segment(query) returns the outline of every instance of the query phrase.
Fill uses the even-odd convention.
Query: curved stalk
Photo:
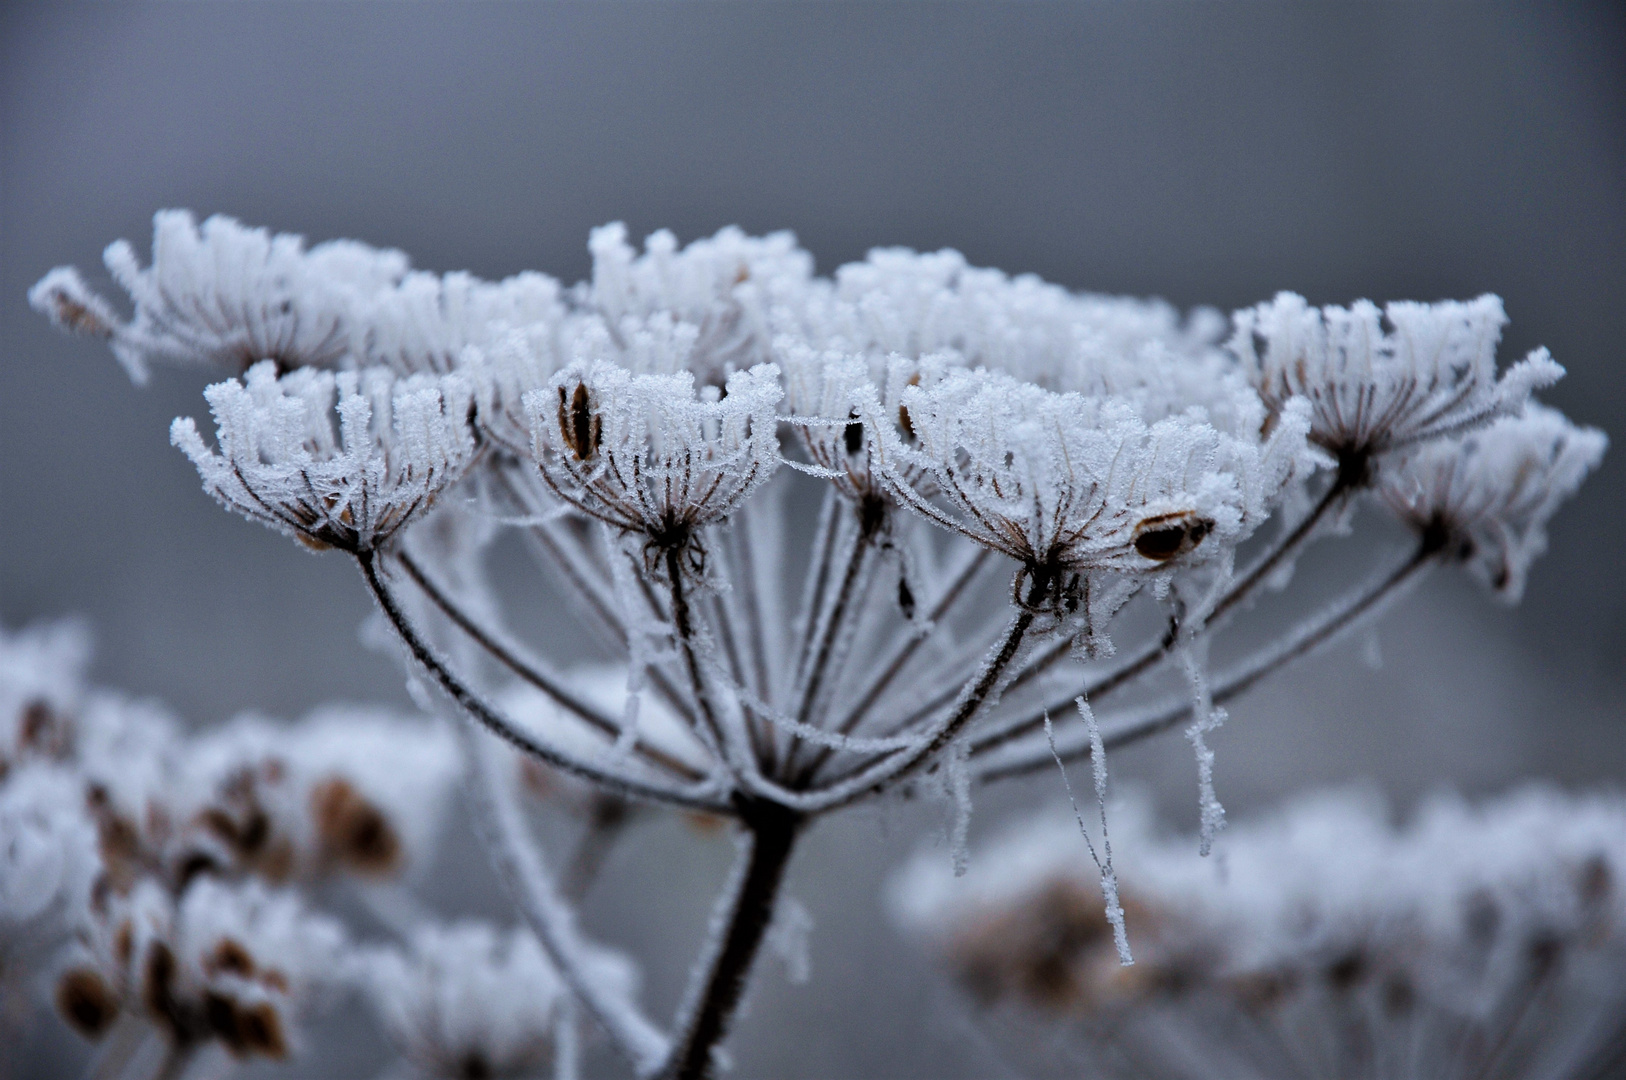
[[[1217,706],[1242,694],[1270,674],[1306,656],[1373,615],[1433,565],[1440,551],[1426,542],[1401,565],[1329,609],[1327,613],[1274,646],[1265,649],[1216,682],[1210,699]],[[1156,706],[1117,724],[1103,734],[1104,747],[1111,751],[1171,728],[1187,717],[1193,707],[1189,699],[1174,703]],[[1048,745],[976,767],[975,758],[992,748],[973,748],[973,773],[979,781],[987,782],[1044,770],[1055,763]],[[1089,756],[1089,744],[1076,744],[1059,752],[1064,762]]]
[[[625,796],[728,816],[733,808],[699,785],[688,788],[673,787],[618,774],[575,758],[520,729],[456,677],[427,642],[417,632],[378,573],[374,553],[364,552],[356,556],[370,591],[416,663],[471,717],[518,749],[570,773]]]
[[[771,921],[775,904],[802,820],[796,812],[770,802],[742,801],[736,813],[746,832],[742,865],[712,926],[723,927],[684,1008],[672,1054],[658,1074],[661,1080],[704,1080],[714,1075],[714,1052],[725,1037],[742,996],[750,969]]]
[[[632,1002],[607,986],[590,971],[589,947],[576,930],[573,914],[550,877],[534,838],[530,836],[509,785],[496,773],[487,752],[469,725],[458,725],[461,742],[474,770],[468,791],[475,827],[502,882],[575,996],[609,1036],[618,1051],[630,1061],[640,1076],[650,1075],[667,1056],[669,1040]]]
[[[568,690],[555,678],[519,656],[512,646],[498,640],[492,632],[485,630],[452,601],[405,552],[396,553],[396,560],[418,586],[443,614],[490,655],[527,683],[542,691],[556,702],[614,740],[622,734],[620,726],[603,713]],[[640,756],[691,781],[704,779],[692,766],[654,747],[639,743],[634,749]]]

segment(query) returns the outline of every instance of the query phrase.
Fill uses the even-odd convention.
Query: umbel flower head
[[[1521,598],[1529,566],[1546,548],[1545,524],[1601,459],[1608,441],[1602,431],[1576,426],[1556,410],[1532,402],[1518,416],[1506,417],[1460,438],[1436,441],[1409,451],[1381,474],[1380,494],[1397,515],[1421,534],[1451,549],[1488,588],[1511,604]]]
[[[609,361],[577,362],[558,374],[548,389],[533,391],[524,400],[532,421],[535,460],[548,487],[567,504],[622,531],[644,534],[662,550],[684,548],[702,528],[725,517],[772,475],[779,461],[774,408],[782,395],[777,368],[766,364],[730,374],[724,394],[709,385],[696,389],[692,373],[635,374]]]
[[[1224,434],[1196,415],[1182,414],[1147,424],[1124,399],[1054,393],[997,372],[954,370],[932,385],[909,386],[901,395],[915,442],[911,445],[871,410],[872,428],[886,450],[885,474],[902,500],[928,518],[1031,567],[1072,573],[1102,571],[1137,574],[1203,559],[1245,537],[1263,519],[1277,493],[1300,466],[1307,418],[1301,405],[1290,406],[1270,440],[1261,445]],[[902,471],[909,464],[931,477],[947,509],[924,498]]]
[[[237,1057],[283,1058],[291,1051],[299,1013],[342,974],[345,935],[334,919],[308,912],[294,894],[270,890],[254,881],[231,885],[203,878],[176,901],[152,880],[144,881],[127,896],[110,898],[84,929],[76,954],[59,976],[56,997],[62,1016],[88,1037],[103,1035],[121,1009],[133,1012],[152,1023],[178,1047],[216,1040]]]
[[[1569,796],[1538,787],[1474,806],[1452,796],[1431,799],[1400,829],[1381,800],[1355,792],[1322,792],[1226,833],[1224,868],[1191,858],[1188,844],[1156,838],[1143,811],[1118,814],[1122,880],[1137,966],[1118,969],[1094,876],[1080,857],[1077,826],[1064,815],[1046,816],[1009,830],[961,880],[923,853],[894,884],[894,909],[907,927],[942,953],[980,1002],[1063,1035],[1075,1068],[1100,1076],[1381,1076],[1412,1080],[1445,1076],[1568,1077],[1615,1075],[1619,1066],[1618,1005],[1626,986],[1625,803],[1613,796]]]
[[[63,328],[107,339],[134,381],[144,382],[153,361],[221,367],[235,375],[266,359],[280,369],[335,365],[351,350],[356,303],[399,282],[410,266],[405,254],[344,239],[306,249],[300,236],[246,227],[229,217],[216,214],[199,225],[187,210],[166,210],[154,215],[153,264],[144,269],[128,241],[110,244],[103,261],[136,306],[133,319],[125,322],[68,267],[55,269],[29,292],[32,305]]]
[[[403,1057],[423,1076],[456,1080],[516,1078],[541,1075],[554,1057],[565,989],[533,935],[516,929],[503,933],[484,923],[466,922],[448,926],[423,925],[414,932],[406,949],[380,949],[367,954],[361,966],[364,988],[376,1014]]]
[[[1365,300],[1348,307],[1311,308],[1302,296],[1284,292],[1268,303],[1237,312],[1230,346],[1241,359],[1268,407],[1277,411],[1294,396],[1306,397],[1313,407],[1310,438],[1333,454],[1361,480],[1372,457],[1446,435],[1457,434],[1522,409],[1532,390],[1555,383],[1564,370],[1540,348],[1497,378],[1495,353],[1506,318],[1500,298],[1489,294],[1472,301],[1434,303],[1394,302],[1381,309]]]
[[[397,378],[384,369],[337,373],[305,368],[279,377],[273,363],[264,361],[250,368],[243,378],[216,383],[205,391],[217,426],[218,451],[205,445],[192,419],[176,419],[170,439],[195,463],[207,491],[228,508],[297,538],[316,550],[333,547],[356,553],[370,553],[430,508],[437,496],[460,477],[475,452],[469,424],[472,397],[467,381],[458,376]]]

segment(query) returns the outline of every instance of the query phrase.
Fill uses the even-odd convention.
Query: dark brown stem
[[[661,1080],[706,1080],[714,1075],[714,1051],[726,1036],[745,989],[751,967],[771,921],[777,896],[803,819],[796,812],[773,803],[740,800],[736,814],[749,834],[750,849],[744,872],[727,919],[725,933],[707,971],[703,989],[665,1068],[658,1074]]]

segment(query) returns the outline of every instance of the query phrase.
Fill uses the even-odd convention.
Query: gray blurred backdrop
[[[622,218],[637,236],[665,225],[687,240],[727,225],[794,229],[825,272],[879,244],[959,248],[973,261],[1085,288],[1236,308],[1290,287],[1318,302],[1503,295],[1512,320],[1505,357],[1545,343],[1571,374],[1545,397],[1577,419],[1626,438],[1626,20],[1616,7],[845,4],[155,4],[7,4],[0,19],[0,616],[7,626],[67,612],[87,615],[98,634],[97,679],[166,700],[198,724],[250,709],[291,716],[330,698],[404,700],[399,672],[357,639],[368,604],[344,559],[318,557],[215,508],[165,434],[173,415],[202,413],[202,373],[163,371],[137,391],[100,346],[59,336],[25,307],[24,290],[53,264],[76,262],[101,284],[101,247],[127,236],[145,253],[153,210],[179,205],[322,239],[349,236],[410,251],[418,267],[498,276],[533,267],[573,281],[587,271],[586,230]],[[1318,783],[1366,777],[1405,800],[1442,783],[1481,793],[1540,776],[1575,785],[1617,784],[1626,773],[1626,468],[1618,445],[1555,526],[1522,608],[1497,608],[1455,575],[1438,574],[1382,624],[1382,669],[1361,664],[1362,643],[1344,644],[1239,703],[1216,743],[1220,794],[1236,816]],[[815,917],[812,985],[791,987],[768,959],[735,1045],[740,1076],[998,1076],[1000,1068],[921,959],[888,928],[875,898],[888,866],[930,832],[936,812],[860,813],[816,830],[789,884]],[[730,855],[725,841],[658,824],[620,850],[587,918],[648,957],[648,996],[663,1011],[679,992],[690,945]],[[1117,756],[1114,776],[1151,783],[1174,826],[1195,822],[1190,753],[1177,736]],[[503,913],[472,842],[457,831],[430,890],[442,910]],[[334,1056],[307,1075],[371,1075],[378,1039],[350,1011],[317,1034]],[[1057,794],[1053,776],[981,796],[979,827]],[[65,1034],[42,1032],[30,1074],[73,1073],[76,1050]]]

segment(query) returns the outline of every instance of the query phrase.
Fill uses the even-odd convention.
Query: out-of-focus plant
[[[208,392],[214,443],[185,418],[170,433],[222,505],[317,549],[351,557],[413,670],[456,713],[480,834],[543,954],[485,932],[423,930],[404,901],[392,907],[409,951],[369,967],[384,1019],[418,1069],[571,1069],[570,1010],[585,1010],[642,1077],[712,1075],[799,836],[816,819],[866,800],[936,792],[951,802],[959,867],[975,786],[1091,756],[1100,793],[1107,750],[1181,724],[1196,753],[1205,853],[1224,820],[1208,735],[1237,693],[1379,611],[1436,564],[1465,563],[1503,597],[1517,598],[1551,515],[1602,456],[1605,438],[1529,401],[1563,372],[1542,350],[1498,373],[1501,301],[1314,308],[1290,294],[1226,320],[1206,309],[1184,317],[1162,303],[1091,295],[968,265],[959,255],[882,249],[824,279],[788,233],[755,239],[731,229],[684,247],[663,231],[635,251],[619,225],[592,234],[593,277],[569,289],[534,272],[494,282],[410,270],[406,256],[347,241],[320,245],[175,211],[158,214],[150,267],[121,242],[105,261],[135,305],[127,319],[68,267],[50,272],[29,297],[61,327],[105,339],[138,382],[160,362],[225,369]],[[87,848],[69,795],[21,795],[21,774],[0,790],[32,809],[11,858],[57,860],[93,883],[75,931],[87,951],[70,1012],[87,1032],[127,1013],[159,1025],[176,1057],[205,1038],[241,1053],[282,1051],[304,983],[293,970],[268,983],[255,927],[290,933],[295,909],[251,882],[394,873],[426,830],[408,825],[460,756],[449,744],[372,753],[365,722],[318,721],[300,741],[333,775],[245,728],[200,740],[173,782],[159,735],[139,736],[151,787],[106,790]],[[632,809],[677,810],[732,822],[741,850],[683,1002],[668,1026],[647,1017],[626,964],[579,933],[569,904]],[[1307,544],[1345,531],[1361,501],[1392,509],[1416,534],[1411,548],[1233,668],[1209,671],[1210,639],[1289,578]],[[587,840],[561,878],[522,814],[521,779],[559,794],[588,818]],[[498,531],[519,531],[564,604],[526,612],[483,569]],[[603,662],[576,671],[545,659],[507,628],[541,624],[597,643]],[[193,925],[230,925],[248,960],[220,967]],[[1116,707],[1168,668],[1184,675],[1186,694]],[[439,1005],[440,994],[534,997],[473,1012]],[[1130,957],[1108,848],[1103,905]],[[1057,734],[1049,717],[1076,705],[1087,723]],[[507,742],[528,765],[516,772],[485,732]],[[339,933],[315,917],[305,942]],[[76,784],[93,765],[65,764]]]

